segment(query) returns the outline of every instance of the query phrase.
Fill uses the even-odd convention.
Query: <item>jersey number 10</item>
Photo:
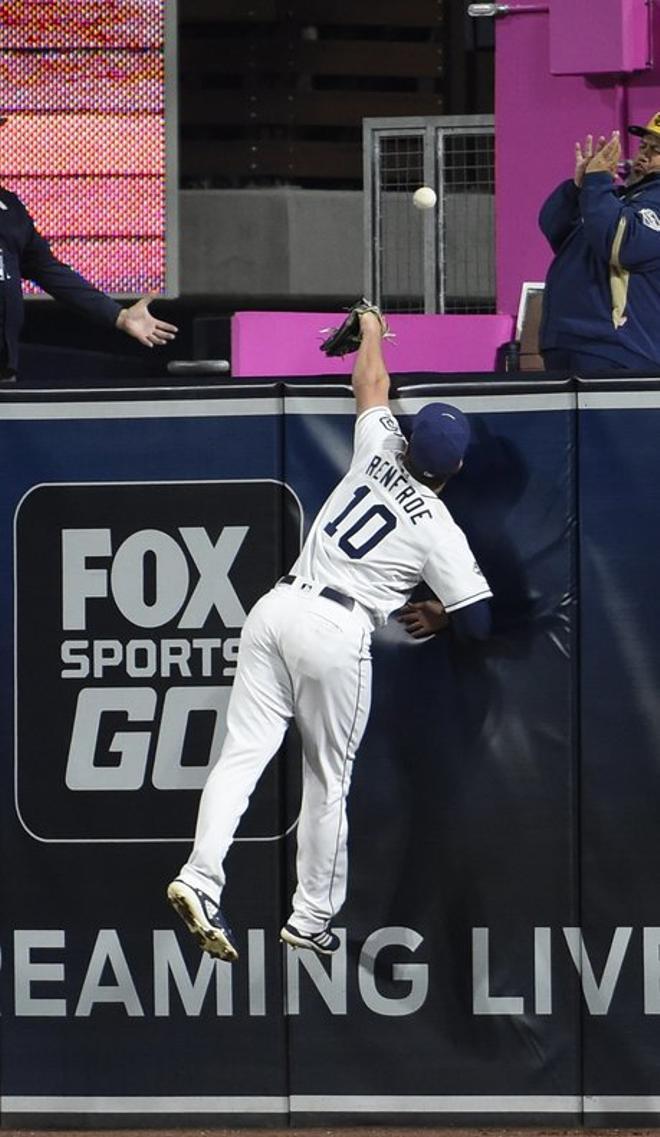
[[[339,547],[350,559],[360,559],[378,544],[396,527],[397,518],[385,505],[379,503],[372,505],[352,521],[351,527],[344,532],[338,540]],[[351,499],[341,513],[324,527],[324,532],[333,538],[342,524],[356,508],[370,493],[370,486],[362,486],[355,490]],[[354,538],[376,517],[381,518],[381,524],[360,544],[356,544]]]

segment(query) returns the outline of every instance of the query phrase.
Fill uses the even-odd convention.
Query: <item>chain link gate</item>
[[[496,311],[494,197],[494,116],[444,116],[363,120],[365,272],[365,294],[388,312],[429,313],[491,313]],[[431,186],[438,197],[435,207],[419,211],[412,203],[413,192],[422,185]]]

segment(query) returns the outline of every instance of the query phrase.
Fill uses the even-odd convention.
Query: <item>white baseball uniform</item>
[[[401,463],[407,444],[387,406],[369,408],[356,419],[354,454],[350,469],[319,511],[292,571],[253,607],[242,630],[237,672],[227,714],[227,736],[202,794],[193,851],[179,877],[218,901],[225,881],[222,864],[249,798],[263,770],[280,748],[289,722],[295,718],[303,744],[302,802],[298,825],[297,885],[290,920],[300,932],[312,934],[326,928],[345,900],[347,881],[347,836],[346,803],[355,755],[366,727],[371,702],[371,631],[402,605],[422,579],[450,612],[492,595],[462,532],[438,497],[409,473]]]

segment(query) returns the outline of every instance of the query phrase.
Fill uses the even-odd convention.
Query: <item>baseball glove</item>
[[[348,310],[348,316],[338,328],[321,329],[321,335],[327,336],[319,347],[328,357],[339,357],[357,351],[361,343],[360,315],[370,312],[377,316],[383,330],[383,338],[393,338],[378,307],[363,298]]]

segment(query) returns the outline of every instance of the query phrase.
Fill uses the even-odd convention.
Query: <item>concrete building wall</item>
[[[364,247],[363,194],[358,191],[315,191],[283,187],[270,189],[190,190],[180,193],[181,294],[186,295],[209,295],[282,305],[287,298],[352,299],[364,291]],[[485,194],[446,195],[446,222],[447,294],[466,297],[477,303],[494,292],[493,234],[493,198]],[[390,220],[383,230],[384,293],[399,298],[417,295],[423,275],[422,215],[411,207],[409,194],[398,203],[394,194],[389,199]]]
[[[286,187],[270,189],[213,190],[184,190],[180,195],[181,294],[210,294],[229,297],[248,296],[256,301],[280,301],[286,297],[356,297],[363,291],[363,197],[360,191],[313,191]]]

